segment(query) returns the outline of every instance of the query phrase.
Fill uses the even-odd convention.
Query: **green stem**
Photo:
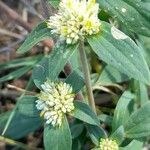
[[[82,67],[84,75],[85,83],[87,91],[88,99],[89,104],[95,113],[96,113],[95,103],[92,89],[90,77],[90,72],[88,67],[88,63],[86,55],[84,48],[84,41],[80,41],[79,52],[80,50],[80,56],[82,64]]]

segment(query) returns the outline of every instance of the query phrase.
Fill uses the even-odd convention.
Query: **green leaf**
[[[74,139],[76,140],[73,140],[72,146],[72,150],[81,150],[82,149],[82,145],[79,139]]]
[[[81,124],[72,124],[70,128],[71,132],[72,138],[73,139],[77,138],[82,132],[84,129],[84,125],[80,123]]]
[[[77,49],[78,47],[78,45],[70,45],[70,46],[62,44],[62,45],[59,44],[55,46],[50,56],[48,56],[42,59],[42,61],[37,65],[36,66],[33,70],[33,74],[32,75],[35,85],[40,88],[40,85],[48,79],[52,80],[56,80],[57,79],[59,74],[63,69],[65,65],[70,58]]]
[[[125,39],[117,39],[111,35],[111,26],[107,23],[102,22],[101,27],[101,32],[98,34],[97,35],[88,37],[87,39],[90,45],[96,54],[104,61],[108,64],[114,67],[119,71],[127,75],[132,78],[134,78],[147,84],[150,84],[150,73],[148,67],[139,47],[128,37]],[[121,37],[122,36],[126,36],[127,35],[122,35],[124,33],[121,33]],[[119,32],[121,31],[116,31]]]
[[[98,4],[99,2],[100,8],[101,8],[108,12],[109,15],[114,17],[116,19],[124,26],[129,30],[133,32],[135,32],[146,36],[150,36],[150,30],[149,28],[150,24],[148,15],[147,16],[148,18],[145,17],[145,14],[149,14],[148,13],[147,9],[144,5],[139,2],[134,2],[130,0],[110,0],[97,0]],[[133,2],[134,4],[134,5],[132,4]]]
[[[55,8],[57,8],[60,2],[60,0],[48,0],[49,4],[50,4]]]
[[[150,41],[149,43],[150,38],[149,37],[141,36],[142,35],[138,36],[138,40],[136,40],[136,42],[141,49],[144,56],[147,62],[148,66],[150,66],[150,58],[149,60],[150,56]]]
[[[148,92],[147,87],[146,85],[140,82],[139,85],[139,95],[140,93],[139,97],[140,95],[139,99],[140,97],[141,106],[147,103],[149,100]]]
[[[98,79],[96,82],[97,83],[99,83],[101,85],[109,85],[113,83],[119,83],[129,80],[129,77],[126,75],[120,72],[115,68],[109,65],[107,65],[103,70]]]
[[[84,84],[84,79],[81,77],[83,76],[81,76],[75,71],[74,71],[67,77],[68,78],[64,81],[69,84],[73,87],[73,92],[76,93],[77,93],[83,88]]]
[[[148,102],[139,109],[132,114],[129,119],[124,126],[127,139],[128,138],[139,138],[143,137],[148,136],[150,135],[150,103]]]
[[[47,27],[47,23],[45,21],[40,23],[39,23],[28,36],[27,38],[18,50],[17,52],[22,54],[29,51],[31,48],[39,42],[41,41],[52,37],[51,33],[51,29]]]
[[[84,103],[76,100],[75,102],[74,100],[75,109],[70,115],[89,124],[99,126],[99,124],[100,124],[96,115],[87,104]]]
[[[68,123],[66,118],[65,116],[62,124],[60,127],[51,127],[47,125],[44,130],[44,144],[45,150],[71,150],[72,144],[71,134]]]
[[[26,66],[21,68],[20,68],[12,72],[7,75],[4,76],[0,78],[0,83],[6,81],[18,78],[25,74],[26,73],[31,70],[32,66]]]
[[[144,17],[146,18],[144,19],[150,20],[150,8],[149,10],[150,6],[150,0],[149,2],[145,2],[137,0],[122,0],[127,3],[133,7]]]
[[[149,100],[148,92],[147,87],[144,83],[136,81],[135,80],[134,85],[135,91],[137,98],[138,101],[141,106],[148,102]]]
[[[104,114],[100,114],[98,117],[98,119],[102,122],[103,122],[109,126],[113,125],[112,124],[113,119],[112,116],[111,116]]]
[[[113,134],[112,133],[110,137],[117,142],[118,145],[120,145],[123,141],[125,137],[124,127],[122,126],[121,126],[116,130],[115,131]]]
[[[132,140],[128,145],[124,147],[120,147],[119,150],[142,150],[143,144],[143,142],[136,140]]]
[[[38,109],[37,111],[35,100],[36,102],[37,98],[33,96],[24,96],[20,99],[19,99],[18,103],[18,107],[17,108],[20,113],[24,115],[26,115],[32,117],[38,117],[39,116]]]
[[[51,60],[50,57],[45,57],[38,63],[40,64],[38,64],[33,68],[32,75],[33,80],[36,86],[40,89],[41,88],[41,84],[43,84],[46,80],[48,76],[49,72],[48,74],[48,66]]]
[[[122,125],[124,125],[127,120],[128,120],[131,113],[133,109],[132,108],[133,101],[132,101],[135,96],[130,92],[129,91],[125,91],[119,100],[116,107],[114,114],[114,116],[112,124],[112,130],[114,131],[119,127]]]
[[[72,65],[72,69],[74,70],[78,70],[77,69],[81,72],[79,69],[81,64],[80,63],[78,56],[79,56],[79,51],[76,51],[72,56],[69,61],[70,61],[71,65]]]
[[[39,61],[40,59],[41,61],[42,55],[38,55],[38,56],[27,57],[23,58],[15,59],[2,64],[0,64],[0,71],[13,68],[25,66],[29,66],[33,65]]]
[[[99,145],[100,138],[104,138],[108,136],[107,135],[104,129],[100,127],[92,125],[87,124],[86,126],[90,137],[93,143],[97,146]]]
[[[16,111],[14,116],[7,129],[4,136],[14,139],[19,139],[36,130],[42,125],[41,119],[38,117],[30,117],[22,114],[18,111]],[[4,113],[0,115],[0,134],[1,134],[8,119],[10,114],[12,113],[10,112],[6,112],[8,113]]]

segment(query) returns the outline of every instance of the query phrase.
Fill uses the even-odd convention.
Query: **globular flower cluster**
[[[52,34],[55,34],[60,36],[60,39],[65,40],[67,44],[73,44],[77,42],[81,37],[83,40],[86,35],[91,35],[95,34],[99,32],[100,22],[98,18],[99,3],[98,5],[95,1],[96,0],[61,0],[58,13],[53,16],[51,16],[47,23],[48,27],[52,29]]]
[[[118,144],[117,144],[115,140],[112,140],[107,138],[105,139],[101,139],[100,144],[100,149],[98,150],[119,150]]]
[[[69,113],[74,110],[74,106],[73,102],[75,95],[72,91],[72,87],[68,84],[63,82],[52,82],[48,80],[43,84],[41,86],[42,90],[40,93],[38,97],[38,100],[36,100],[36,105],[37,109],[41,111],[41,116],[45,118],[47,124],[50,124],[55,127],[56,126],[61,126],[64,115]]]

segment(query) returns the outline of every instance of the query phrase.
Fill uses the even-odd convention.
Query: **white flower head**
[[[69,84],[62,82],[52,82],[48,80],[43,84],[41,86],[42,90],[40,93],[36,102],[37,103],[36,105],[37,109],[41,111],[41,116],[43,116],[46,121],[47,124],[50,124],[54,126],[61,126],[64,115],[69,113],[74,110],[74,106],[73,102],[75,95],[73,92],[72,88]]]
[[[100,150],[119,150],[119,147],[116,141],[111,139],[105,138],[107,139],[101,139],[100,144]]]
[[[91,35],[95,34],[99,32],[100,22],[98,18],[99,3],[98,5],[95,1],[96,0],[61,0],[59,7],[58,13],[53,16],[51,16],[47,23],[48,27],[52,29],[52,33],[60,36],[61,39],[65,40],[67,44],[72,44],[76,43],[81,37],[82,39],[87,35]]]

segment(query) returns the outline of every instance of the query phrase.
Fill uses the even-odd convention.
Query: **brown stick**
[[[21,17],[13,10],[6,5],[1,1],[0,2],[0,10],[4,12],[2,13],[4,13],[10,18],[26,29],[26,30],[30,31],[33,29],[31,27],[27,22],[23,21]]]
[[[20,92],[30,95],[36,95],[36,93],[35,92],[31,92],[26,90],[13,85],[9,84],[8,83],[7,88],[13,89]]]

